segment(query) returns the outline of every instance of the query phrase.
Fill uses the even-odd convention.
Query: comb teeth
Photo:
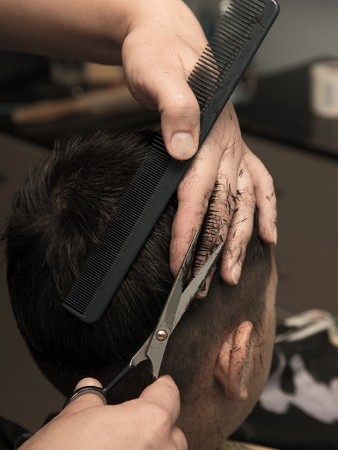
[[[149,234],[149,227],[153,227],[173,193],[173,186],[177,186],[191,161],[179,161],[172,159],[166,151],[162,137],[159,133],[153,141],[147,152],[147,154],[123,196],[119,204],[114,217],[107,225],[100,244],[92,250],[78,278],[63,303],[64,307],[83,320],[91,323],[99,318],[112,295],[116,291]],[[163,202],[163,207],[158,210],[158,203]],[[101,302],[102,298],[106,298],[106,302]]]
[[[211,39],[210,44],[206,47],[194,69],[188,79],[188,82],[198,101],[202,113],[207,107],[214,93],[226,75],[227,72],[235,60],[243,45],[262,15],[265,7],[265,2],[258,0],[232,0],[229,5],[217,27],[215,33]]]
[[[91,252],[79,276],[63,304],[73,314],[85,322],[93,322],[99,318],[109,303],[162,213],[192,161],[178,161],[171,158],[166,151],[162,137],[159,133],[148,150],[147,154],[119,203],[114,217],[107,225],[100,245]],[[217,29],[214,37],[204,51],[187,81],[196,95],[201,109],[200,148],[229,98],[242,74],[247,67],[278,13],[278,6],[274,0],[229,0],[229,5]]]
[[[80,314],[84,314],[87,309],[91,309],[91,302],[94,297],[99,297],[101,293],[101,287],[107,282],[112,269],[119,269],[114,265],[124,251],[128,243],[128,239],[132,233],[135,223],[141,223],[147,220],[145,209],[146,204],[152,201],[152,196],[159,181],[164,177],[169,165],[173,160],[164,149],[163,136],[156,136],[146,157],[141,165],[128,189],[122,198],[113,220],[109,222],[101,239],[101,243],[92,251],[81,272],[80,277],[74,284],[64,303],[65,307],[73,308]],[[139,187],[139,182],[143,187],[142,192]],[[95,278],[91,275],[95,273]],[[146,178],[147,182],[143,183]]]

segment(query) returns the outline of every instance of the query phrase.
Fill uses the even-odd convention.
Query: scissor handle
[[[72,401],[81,396],[88,393],[92,393],[97,395],[102,398],[105,404],[107,404],[107,392],[119,382],[130,370],[134,368],[134,365],[128,364],[109,384],[104,387],[92,386],[84,386],[77,389],[73,392],[71,396],[68,397],[64,404],[62,409],[69,405]]]
[[[83,395],[88,393],[92,393],[97,395],[103,400],[105,404],[107,404],[105,392],[103,388],[96,386],[84,386],[82,387],[77,389],[73,392],[71,396],[68,397],[64,404],[62,410],[66,407],[73,401],[79,397]]]
[[[102,392],[106,399],[107,393],[107,392],[119,382],[125,375],[131,371],[135,366],[129,363],[129,364],[122,369],[118,374],[109,384],[102,388]]]

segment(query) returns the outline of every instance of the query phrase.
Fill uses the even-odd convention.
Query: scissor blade
[[[176,314],[177,308],[180,302],[181,297],[183,290],[183,286],[190,269],[193,257],[196,244],[198,239],[199,231],[194,237],[185,256],[178,274],[175,280],[159,319],[155,330],[165,330],[171,333],[173,320]]]
[[[169,337],[173,328],[172,326],[181,297],[184,283],[188,273],[189,273],[196,245],[200,232],[198,231],[195,235],[186,254],[178,274],[175,280],[155,329],[153,333],[144,345],[145,349],[144,350],[147,357],[151,360],[153,368],[153,374],[156,379],[158,377],[163,357]],[[138,352],[133,358],[136,364],[140,357],[144,360],[142,352],[139,356]],[[158,337],[159,330],[162,335],[164,334],[164,339]]]
[[[221,242],[211,255],[209,257],[205,263],[200,269],[194,278],[193,278],[184,291],[181,296],[181,298],[177,308],[174,320],[172,326],[172,332],[179,321],[189,305],[191,301],[196,294],[199,289],[201,284],[205,279],[212,266],[215,262],[221,251],[224,245],[224,242]]]
[[[199,233],[197,233],[194,238],[189,248],[173,286],[156,327],[154,331],[130,361],[130,366],[135,367],[141,362],[147,359],[151,360],[154,378],[158,377],[163,357],[170,335],[185,311],[191,300],[195,295],[223,247],[224,243],[222,242],[211,255],[187,287],[182,294],[183,282],[190,268],[192,258]],[[167,337],[164,340],[156,338],[159,331],[166,333]]]
[[[130,366],[132,367],[136,367],[143,361],[148,359],[147,352],[147,350],[149,346],[149,344],[153,335],[152,333],[132,358],[130,361]]]

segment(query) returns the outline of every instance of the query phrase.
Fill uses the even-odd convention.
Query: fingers
[[[172,237],[170,247],[170,267],[173,274],[177,274],[194,234],[201,227],[216,180],[220,157],[217,151],[213,152],[212,144],[206,142],[182,181],[177,189],[178,207],[172,227]]]
[[[149,446],[149,448],[160,448],[168,450],[185,450],[188,448],[186,439],[182,431],[178,428],[175,425],[180,413],[180,397],[178,389],[176,385],[170,376],[162,376],[151,385],[146,388],[141,394],[140,399],[150,407],[149,412],[150,426],[147,427],[149,442],[153,444],[157,441],[155,446]],[[147,408],[143,407],[143,415],[147,414]]]
[[[60,415],[67,414],[72,414],[88,408],[97,406],[101,406],[106,404],[102,397],[99,395],[89,391],[78,397],[71,402],[67,407],[63,409]],[[80,381],[76,386],[74,390],[87,386],[91,386],[102,387],[101,383],[97,380],[92,378],[85,378]]]
[[[258,220],[260,237],[267,242],[273,244],[277,244],[277,205],[275,191],[272,177],[271,176],[261,161],[246,146],[245,149],[244,160],[251,175],[255,192],[256,204],[258,211]]]
[[[174,66],[174,62],[167,62],[167,71],[163,71],[155,78],[159,81],[152,84],[152,94],[158,107],[161,117],[161,126],[162,134],[166,148],[169,154],[176,159],[181,160],[185,160],[190,158],[196,153],[199,143],[200,119],[200,109],[196,97],[187,82],[188,75],[198,58],[198,55],[191,49],[189,53],[186,49],[185,54],[185,64],[187,68]]]
[[[173,448],[176,450],[188,450],[188,446],[187,441],[184,434],[180,428],[175,427],[172,432],[172,434]]]
[[[252,233],[255,209],[257,206],[258,214],[259,231],[261,238],[270,243],[276,243],[277,238],[276,221],[277,210],[276,209],[276,198],[272,178],[263,164],[248,148],[244,143],[244,154],[238,176],[238,185],[236,199],[236,209],[229,232],[224,252],[222,256],[221,275],[224,281],[230,284],[237,284],[239,280],[246,252],[246,248]]]
[[[200,124],[200,110],[196,97],[187,82],[188,76],[198,58],[198,54],[192,49],[187,46],[181,50],[185,63],[176,57],[168,58],[163,61],[163,49],[160,50],[162,54],[157,56],[157,63],[162,59],[161,64],[157,64],[153,59],[144,64],[144,60],[138,64],[138,71],[135,73],[135,64],[129,69],[130,60],[126,65],[129,88],[136,99],[146,106],[158,109],[161,115],[161,126],[163,139],[167,150],[172,157],[181,160],[189,159],[195,154],[198,148]]]
[[[190,74],[207,44],[207,40],[198,21],[191,11],[184,3],[179,1],[161,2],[161,9],[150,1],[142,2],[141,14],[142,20],[135,20],[135,13],[127,35],[123,43],[122,56],[124,68],[128,85],[134,97],[146,106],[158,109],[161,115],[161,125],[165,146],[170,155],[179,160],[185,160],[190,158],[194,155],[198,148],[200,121],[200,112],[198,103],[187,81]],[[157,14],[156,21],[153,20],[153,12],[156,8]]]
[[[238,167],[240,158],[242,145],[240,141],[236,140],[232,144],[224,154],[221,160],[215,186],[212,194],[210,198],[201,233],[202,235],[198,246],[196,259],[194,265],[194,272],[198,271],[200,267],[204,264],[207,258],[219,243],[226,241],[232,220],[237,207],[236,202]],[[208,293],[204,290],[204,294]]]
[[[156,406],[164,410],[168,415],[170,421],[170,425],[173,426],[176,422],[180,412],[180,395],[177,387],[171,377],[166,375],[161,377],[152,384],[145,389],[140,396],[143,400]]]
[[[200,123],[200,112],[198,103],[192,91],[182,75],[182,78],[172,77],[171,82],[171,87],[173,91],[166,89],[162,86],[158,93],[158,97],[159,109],[161,113],[161,125],[163,138],[167,149],[170,155],[175,158],[181,160],[185,160],[191,158],[196,152],[198,148]]]
[[[239,280],[246,252],[246,248],[252,233],[255,208],[255,196],[253,182],[250,173],[243,161],[238,171],[238,177],[236,199],[236,207],[229,230],[225,247],[222,257],[221,270],[221,276],[223,280],[229,284],[237,284]]]
[[[158,77],[159,83],[153,84],[154,97],[161,115],[161,124],[162,134],[167,150],[172,157],[181,160],[185,160],[190,158],[196,153],[199,143],[200,119],[200,109],[196,97],[187,82],[187,78],[198,58],[198,54],[191,50],[185,49],[185,67],[175,68],[172,62],[172,67],[168,67],[165,73],[162,72],[160,77]]]
[[[91,378],[84,378],[78,382],[74,389],[74,391],[82,387],[89,386],[103,387],[102,386],[102,385],[97,379]]]
[[[254,214],[257,206],[260,237],[269,243],[276,243],[277,238],[276,221],[276,200],[272,177],[262,163],[248,148],[242,139],[235,113],[229,104],[218,120],[178,189],[178,209],[172,228],[172,239],[170,249],[170,267],[174,275],[176,275],[193,236],[204,221],[193,271],[197,271],[221,240],[227,240],[222,257],[221,274],[224,281],[230,284],[238,284],[246,251],[246,247],[252,234]],[[199,293],[200,298],[207,295],[212,273]]]
[[[238,168],[243,155],[243,143],[234,111],[229,103],[220,116],[178,189],[178,208],[172,228],[172,239],[170,249],[170,267],[174,275],[176,275],[189,246],[193,235],[200,228],[204,219],[204,227],[202,231],[202,239],[199,244],[199,252],[195,262],[194,271],[196,272],[221,239],[225,240],[234,210],[234,203],[237,187]]]

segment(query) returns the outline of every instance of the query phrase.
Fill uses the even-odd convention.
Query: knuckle
[[[171,423],[170,414],[164,409],[160,407],[156,407],[155,411],[154,412],[155,422],[154,422],[158,429],[169,429],[171,425]]]
[[[153,448],[154,443],[159,441],[163,438],[168,435],[171,427],[170,416],[164,409],[154,404],[148,405],[148,409],[144,408],[142,413],[144,417],[148,417],[147,424],[148,422],[148,426],[143,429],[143,440],[149,444],[149,448]]]
[[[155,449],[159,439],[158,431],[155,429],[151,423],[149,423],[149,426],[145,427],[142,431],[142,439],[146,449]]]
[[[188,450],[188,444],[185,436],[182,430],[178,428],[175,428],[175,440],[176,444],[175,448],[178,450]]]
[[[168,439],[170,432],[169,420],[165,417],[166,416],[158,411],[156,412],[160,414],[154,415],[146,428],[144,438],[147,443],[148,441],[149,448],[156,448],[158,447],[153,445],[157,442],[158,444]]]
[[[172,96],[170,100],[167,104],[167,114],[174,116],[180,116],[190,121],[191,121],[191,116],[199,116],[200,111],[199,106],[197,100],[192,96],[183,94],[179,94],[181,95]]]
[[[274,181],[272,176],[267,170],[266,172],[266,184],[272,187],[272,189],[274,185]]]

